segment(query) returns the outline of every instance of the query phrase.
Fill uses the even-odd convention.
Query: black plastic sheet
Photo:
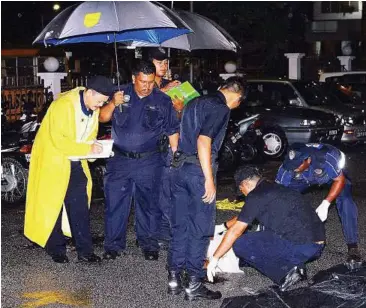
[[[345,265],[338,265],[327,270],[318,272],[310,281],[310,286],[294,289],[290,291],[282,292],[276,287],[270,287],[263,290],[254,295],[233,297],[224,299],[221,308],[308,308],[322,307],[333,308],[357,308],[366,307],[366,263],[365,261],[360,269],[349,271]]]

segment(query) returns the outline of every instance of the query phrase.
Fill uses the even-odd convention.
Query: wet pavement
[[[1,221],[2,225],[2,257],[1,261],[2,269],[2,307],[147,307],[220,307],[222,301],[203,301],[188,303],[183,298],[183,294],[177,296],[167,295],[166,251],[161,251],[159,261],[145,261],[139,249],[135,245],[135,239],[133,231],[133,216],[130,220],[128,238],[128,248],[123,256],[113,261],[105,261],[100,265],[92,265],[77,263],[77,256],[71,245],[68,253],[70,264],[55,264],[45,252],[28,241],[23,235],[24,204],[13,208],[3,204]],[[359,210],[359,228],[361,253],[366,257],[366,147],[353,149],[347,153],[347,168],[354,185],[353,194]],[[327,245],[321,259],[307,265],[310,278],[319,271],[341,263],[345,260],[347,249],[343,238],[341,225],[334,205],[330,211],[326,225]],[[245,274],[220,274],[220,282],[209,286],[214,290],[221,290],[223,297],[252,294],[261,289],[272,284],[270,280],[252,268],[242,268]],[[103,251],[103,199],[94,199],[91,209],[91,223],[96,253],[101,255]],[[219,176],[218,199],[232,198],[235,192],[231,175]],[[221,223],[237,213],[234,209],[222,202],[224,209],[218,210],[217,223]],[[314,208],[321,203],[327,192],[324,188],[307,194]],[[269,162],[260,166],[268,178],[272,180],[280,162]],[[304,281],[297,286],[305,286]]]

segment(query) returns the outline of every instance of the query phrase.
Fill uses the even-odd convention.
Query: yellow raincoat
[[[76,142],[77,138],[77,130],[80,129],[80,117],[82,113],[80,102],[79,92],[85,88],[80,87],[61,94],[50,106],[38,132],[32,149],[28,182],[26,204],[24,233],[27,238],[45,248],[45,246],[62,208],[68,186],[71,170],[71,163],[67,156],[80,156],[87,155],[91,149],[91,145],[87,143],[96,138],[98,127],[98,123],[99,109],[93,112],[91,119],[91,127],[89,135],[84,137],[82,142]],[[89,204],[90,205],[92,185],[90,171],[86,160],[82,160],[81,162],[85,174],[88,180],[87,189]],[[65,230],[69,228],[67,219],[63,213],[63,229],[65,235],[71,236]]]

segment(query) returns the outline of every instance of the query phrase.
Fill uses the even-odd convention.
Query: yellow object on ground
[[[50,106],[38,132],[32,149],[30,165],[26,204],[24,233],[27,238],[43,247],[44,247],[53,229],[57,219],[61,211],[68,186],[71,169],[71,163],[67,156],[80,156],[87,155],[90,151],[91,145],[87,143],[95,139],[97,134],[99,110],[93,112],[90,123],[91,129],[81,142],[76,142],[78,129],[80,129],[80,118],[82,112],[80,102],[79,92],[84,89],[80,87],[62,94]],[[81,163],[85,174],[88,180],[87,189],[89,204],[91,199],[92,182],[89,168],[86,160],[82,160]],[[63,230],[65,235],[71,236],[70,232],[65,232],[69,228],[66,215],[63,215]]]
[[[236,202],[236,201],[231,202],[227,199],[223,199],[225,200],[217,200],[216,203],[216,208],[220,210],[226,210],[241,211],[241,210],[244,205],[244,201],[240,202]]]

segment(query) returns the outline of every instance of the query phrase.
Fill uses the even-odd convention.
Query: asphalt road
[[[68,252],[70,264],[55,264],[43,250],[32,245],[23,235],[24,205],[13,208],[2,204],[2,245],[1,271],[2,283],[2,307],[166,307],[220,307],[222,301],[200,301],[188,304],[183,298],[183,294],[177,296],[167,295],[166,251],[162,251],[158,261],[145,261],[140,251],[135,245],[132,217],[130,221],[126,254],[114,261],[104,262],[100,265],[80,264],[76,262],[77,257],[76,252],[72,250]],[[361,253],[366,256],[366,161],[365,148],[356,148],[347,154],[347,167],[354,184],[353,194],[359,210],[359,228]],[[343,262],[347,251],[336,209],[332,207],[326,225],[327,245],[321,258],[308,265],[308,273],[310,277],[319,271]],[[219,282],[209,286],[214,290],[220,290],[224,297],[250,294],[272,284],[270,280],[252,268],[243,268],[245,274],[221,274]],[[93,200],[91,211],[91,222],[96,252],[101,255],[103,251],[103,200]],[[218,187],[218,199],[224,199],[233,195],[234,190],[231,175],[220,175]],[[320,204],[326,194],[326,190],[314,190],[308,195],[314,208]],[[261,166],[269,179],[273,179],[279,163],[271,162]],[[230,210],[218,210],[217,223],[222,222],[237,212]],[[303,282],[298,286],[304,286]]]

